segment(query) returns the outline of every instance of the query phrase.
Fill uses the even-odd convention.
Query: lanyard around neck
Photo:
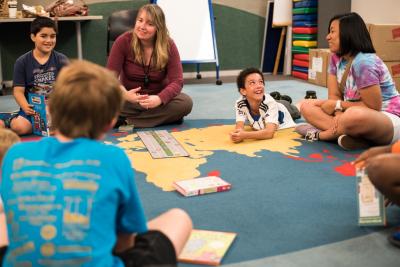
[[[149,65],[148,63],[147,69],[146,66],[144,63],[144,58],[142,58],[142,66],[144,74],[144,82],[143,80],[144,85],[144,89],[148,89],[148,87],[150,83],[150,79],[149,75],[151,67],[151,64],[153,56],[153,50],[150,57]]]

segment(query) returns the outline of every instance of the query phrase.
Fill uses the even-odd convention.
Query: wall
[[[398,0],[351,0],[351,11],[359,13],[363,17],[364,21],[368,23],[381,24],[400,24],[400,1]]]
[[[345,13],[350,12],[351,6],[351,0],[319,0],[318,5],[318,48],[327,48],[328,46],[326,39],[326,36],[328,32],[329,22],[332,17],[337,14]]]
[[[239,0],[215,0],[213,4],[217,45],[221,70],[236,70],[251,66],[260,66],[265,18],[265,11],[266,1],[262,0],[243,1]],[[139,0],[121,1],[93,1],[87,1],[91,15],[103,15],[103,20],[90,21],[82,23],[83,58],[104,66],[106,62],[106,38],[107,18],[113,11],[122,9],[137,8],[150,1]],[[0,36],[2,36],[1,46],[2,64],[4,80],[12,80],[13,65],[17,57],[33,48],[29,36],[29,23],[6,24],[0,24]],[[76,58],[76,41],[74,24],[70,22],[60,22],[56,49],[71,58]],[[215,70],[215,64],[201,64],[201,70]],[[195,71],[195,65],[184,65],[184,72],[190,72]],[[18,2],[30,5],[38,4],[39,0],[26,0]],[[51,0],[44,0],[39,3],[44,6],[52,2]],[[3,41],[3,36],[8,36],[7,41]],[[244,3],[248,3],[248,9]]]

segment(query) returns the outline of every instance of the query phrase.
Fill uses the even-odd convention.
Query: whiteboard
[[[212,6],[210,0],[156,0],[155,3],[161,7],[165,15],[167,27],[171,37],[176,44],[182,61],[184,63],[216,62],[217,60],[216,45],[214,31],[214,24],[212,10]]]

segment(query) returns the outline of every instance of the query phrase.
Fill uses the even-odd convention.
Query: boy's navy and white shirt
[[[50,93],[52,89],[57,76],[60,71],[62,67],[68,64],[68,58],[63,54],[53,50],[49,58],[45,64],[41,64],[35,59],[33,55],[33,51],[30,51],[24,54],[17,59],[14,66],[13,81],[13,87],[20,86],[25,88],[25,97],[27,98],[29,92],[33,92],[46,95]]]
[[[250,112],[250,107],[248,102],[245,96],[242,96],[235,102],[236,122],[242,121],[245,122],[247,121],[254,130],[260,130],[264,129],[267,123],[272,123],[278,125],[278,129],[282,129],[294,127],[297,125],[293,120],[289,112],[283,104],[277,102],[268,94],[264,94],[263,100],[260,105],[259,110],[260,115],[258,119],[254,119]]]

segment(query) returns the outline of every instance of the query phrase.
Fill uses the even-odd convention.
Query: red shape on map
[[[210,176],[215,176],[220,177],[221,173],[219,170],[214,170],[210,171],[207,175]]]
[[[181,130],[178,128],[173,128],[172,127],[171,132],[178,132]]]
[[[355,176],[356,172],[355,170],[355,166],[349,162],[344,163],[344,164],[334,168],[335,171],[343,175],[344,176]]]
[[[322,155],[318,153],[313,153],[315,154],[311,154],[310,153],[309,158],[316,159],[322,161],[323,160],[323,156]]]
[[[110,135],[117,137],[124,136],[128,134],[128,132],[115,132],[117,133],[113,133]]]

